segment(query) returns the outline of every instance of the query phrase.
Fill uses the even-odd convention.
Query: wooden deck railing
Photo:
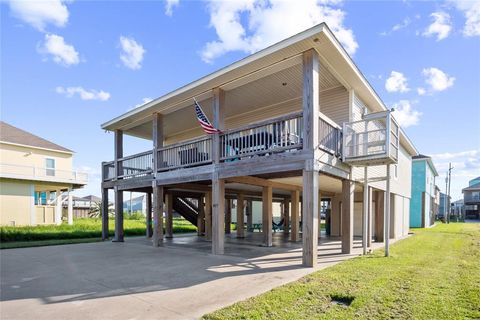
[[[303,122],[301,113],[294,113],[285,116],[253,124],[245,127],[227,131],[220,136],[220,161],[232,161],[250,158],[254,156],[263,156],[280,152],[297,150],[302,148],[302,144]]]
[[[323,114],[320,114],[319,121],[319,149],[320,149],[333,155],[339,157],[341,156],[342,148],[342,132],[341,127],[329,118]]]
[[[292,152],[303,148],[303,120],[301,111],[280,117],[263,121],[239,128],[226,131],[220,134],[220,162],[232,162],[247,159],[258,156],[267,156],[275,153]],[[202,137],[169,145],[157,150],[157,172],[169,171],[177,169],[204,165],[212,163],[213,140],[211,136]],[[122,179],[145,176],[154,172],[154,159],[152,150],[118,159],[119,173],[116,177],[115,161],[103,162],[103,180]],[[341,150],[341,130],[339,126],[325,115],[320,114],[319,148],[336,156],[340,156]]]
[[[181,168],[207,164],[212,162],[212,138],[208,136],[187,141],[184,141],[161,148],[158,151],[158,171],[166,171]]]

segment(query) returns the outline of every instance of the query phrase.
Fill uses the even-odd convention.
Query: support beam
[[[311,267],[315,266],[317,264],[318,236],[318,206],[319,202],[318,198],[319,194],[319,187],[318,183],[319,177],[319,173],[314,170],[303,170],[303,190],[302,197],[303,215],[302,228],[303,250],[302,261],[304,266]]]
[[[67,220],[69,225],[73,225],[73,201],[72,188],[69,188],[68,191],[68,196],[67,211]]]
[[[375,224],[375,240],[378,242],[383,242],[384,240],[384,222],[385,214],[384,216],[385,206],[385,192],[383,191],[375,191],[376,198],[375,205],[376,209],[375,210],[375,217],[376,215]]]
[[[390,166],[388,163],[386,166],[386,176],[387,178],[386,183],[385,204],[385,209],[384,216],[385,214],[384,223],[385,221],[384,228],[384,232],[385,252],[385,257],[389,257],[389,251],[390,229],[390,217],[391,213],[390,206],[390,173]]]
[[[160,158],[160,154],[158,152],[159,148],[163,147],[164,135],[163,115],[158,113],[154,113],[152,123],[152,130],[153,152],[153,166],[154,174],[156,174],[163,163],[163,159]]]
[[[109,239],[109,206],[108,189],[106,188],[102,188],[102,201],[101,205],[102,229],[102,239],[103,241]]]
[[[263,187],[269,186],[276,189],[280,189],[285,190],[292,191],[296,190],[301,191],[302,187],[295,185],[288,184],[279,182],[273,181],[266,179],[250,176],[241,176],[237,177],[226,178],[226,182],[235,183],[244,184]]]
[[[153,232],[152,213],[152,194],[149,192],[147,192],[146,195],[146,236],[147,238],[151,238],[153,236]]]
[[[369,202],[368,194],[369,190],[368,183],[368,168],[366,165],[364,168],[364,172],[363,195],[363,200],[362,205],[363,203],[362,218],[362,241],[363,255],[367,255],[368,239],[368,210],[369,206],[368,202]]]
[[[163,221],[164,203],[163,199],[164,195],[164,190],[163,186],[157,186],[154,180],[153,193],[153,234],[152,238],[153,246],[156,247],[160,246],[163,241]]]
[[[224,130],[225,114],[224,110],[225,108],[225,95],[223,90],[219,88],[213,88],[213,123],[214,127],[220,130]],[[220,163],[220,153],[221,149],[220,142],[220,133],[215,133],[217,134],[213,134],[212,141],[212,157],[213,163],[217,164]]]
[[[292,242],[295,242],[299,241],[299,204],[300,192],[298,191],[292,191],[291,194],[291,233],[290,238]]]
[[[245,204],[244,195],[242,194],[238,194],[237,201],[236,211],[237,215],[237,238],[243,238],[245,237],[244,228],[244,212]]]
[[[199,212],[197,218],[197,234],[198,236],[202,236],[205,232],[205,209],[204,198],[202,195],[199,199],[198,197],[198,206]]]
[[[214,173],[212,183],[212,198],[213,202],[212,223],[212,253],[216,255],[220,255],[224,253],[224,232],[225,210],[225,182],[223,179],[219,179],[217,173]]]
[[[166,238],[173,238],[173,196],[171,193],[167,193],[166,196],[166,228],[165,226],[166,232]]]
[[[368,221],[367,240],[367,246],[368,248],[372,248],[372,244],[373,220],[373,188],[369,186],[368,191]]]
[[[289,200],[288,198],[284,198],[282,205],[283,211],[284,227],[283,231],[285,235],[288,235],[290,232],[290,205]]]
[[[253,230],[253,209],[252,200],[250,199],[248,200],[247,201],[246,213],[247,217],[247,230],[248,232],[252,232]]]
[[[123,205],[123,191],[120,190],[119,191],[117,185],[114,189],[115,199],[115,234],[113,242],[123,242],[124,240],[124,226]]]
[[[347,254],[351,254],[353,247],[353,226],[354,204],[354,182],[344,179],[342,182],[342,219],[341,223],[342,235],[342,253]]]
[[[59,188],[58,190],[57,188],[55,196],[56,197],[55,206],[55,222],[57,225],[61,225],[62,223],[62,192]]]
[[[272,212],[272,186],[264,186],[262,194],[263,194],[262,199],[262,229],[264,241],[264,246],[271,247],[273,242],[272,241],[272,223],[273,219]]]
[[[318,195],[318,210],[317,208],[318,216],[318,238],[320,241],[321,237],[321,214],[320,216],[322,206],[321,205],[322,199],[322,195],[320,192]]]
[[[209,191],[205,193],[205,238],[208,240],[212,240],[212,193],[213,192]]]
[[[123,132],[120,130],[115,130],[114,133],[114,156],[115,176],[116,174],[115,179],[118,179],[118,177],[123,175],[123,170],[122,165],[119,159],[123,157]]]
[[[232,204],[232,200],[230,199],[226,199],[226,203],[225,222],[225,234],[230,234],[231,232],[231,216]]]

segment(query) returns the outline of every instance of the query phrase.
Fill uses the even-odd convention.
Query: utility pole
[[[448,211],[448,216],[447,223],[451,222],[450,221],[450,210],[451,206],[450,199],[450,195],[451,177],[451,170],[454,168],[451,165],[451,163],[449,163],[448,178]]]
[[[447,212],[448,212],[447,207],[448,209],[448,191],[447,193],[448,187],[448,172],[447,172],[445,180],[445,189],[444,206],[444,215],[445,223],[448,223]]]

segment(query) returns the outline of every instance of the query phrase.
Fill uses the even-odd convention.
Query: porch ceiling
[[[227,86],[230,90],[225,89],[225,105],[226,127],[231,128],[237,126],[245,125],[258,120],[300,110],[301,106],[302,84],[302,68],[301,61],[296,60],[285,64],[285,68],[247,83],[235,83],[239,86]],[[192,101],[185,103],[185,107],[170,113],[164,114],[164,130],[167,143],[172,143],[178,140],[186,139],[203,134],[196,119],[193,105]],[[321,65],[320,84],[320,92],[342,85],[326,66]],[[142,124],[130,128],[124,133],[151,140],[152,122],[146,118]],[[207,115],[212,120],[212,97],[208,97],[198,101]]]

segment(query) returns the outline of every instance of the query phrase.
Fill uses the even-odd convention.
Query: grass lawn
[[[448,225],[442,224],[430,229],[415,229],[414,236],[392,245],[390,258],[383,258],[383,251],[378,251],[368,256],[355,258],[312,274],[298,281],[272,290],[266,293],[204,316],[204,319],[397,319],[480,319],[480,224],[452,223]],[[332,303],[332,299],[352,302],[349,306]]]
[[[63,224],[59,226],[55,225],[39,226],[11,227],[0,227],[0,249],[23,247],[62,244],[99,241],[101,237],[101,219],[94,219],[86,218],[84,219],[76,219],[73,225]],[[145,220],[136,220],[124,219],[124,232],[126,236],[134,236],[145,235],[146,227]],[[196,227],[182,218],[174,218],[173,223],[174,233],[196,232]],[[109,232],[110,236],[114,236],[114,221],[110,218],[109,225]]]

